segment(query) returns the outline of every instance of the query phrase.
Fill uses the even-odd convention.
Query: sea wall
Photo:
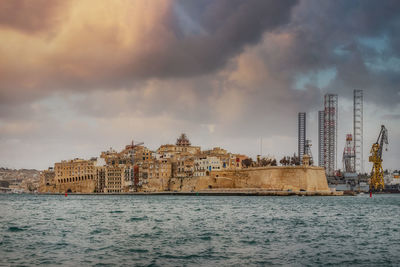
[[[273,166],[269,167],[253,168],[232,171],[212,172],[210,176],[186,178],[172,178],[169,183],[169,191],[180,191],[184,192],[197,191],[212,189],[235,188],[257,188],[269,190],[284,191],[291,191],[330,192],[327,182],[324,169],[319,167],[301,166]]]
[[[197,192],[206,190],[243,189],[256,189],[272,191],[294,191],[298,192],[302,191],[313,192],[330,192],[326,178],[324,169],[319,167],[303,166],[272,166],[268,167],[251,168],[238,170],[213,172],[208,176],[177,178],[171,178],[167,177],[159,178],[149,178],[146,183],[139,188],[138,192],[163,192],[167,191],[186,192]],[[64,183],[47,186],[41,186],[40,192],[47,193],[62,193],[66,192],[79,193],[94,193],[96,186],[94,179],[76,182]]]
[[[39,190],[39,192],[44,193],[63,193],[67,192],[76,193],[94,193],[95,189],[95,181],[93,180],[84,180],[86,181],[73,182],[63,183],[52,185],[42,185]]]

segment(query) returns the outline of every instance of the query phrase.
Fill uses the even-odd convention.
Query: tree
[[[247,168],[251,166],[253,162],[254,161],[250,158],[245,158],[247,159],[242,160],[242,165]]]
[[[285,156],[279,161],[281,165],[286,166],[290,164],[290,158],[286,156]]]
[[[292,165],[296,165],[297,161],[297,158],[295,154],[294,155],[290,157],[290,163],[291,167]]]
[[[260,161],[260,166],[270,166],[272,162],[272,160],[268,158],[262,158]]]

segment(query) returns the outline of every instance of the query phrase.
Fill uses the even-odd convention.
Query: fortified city
[[[277,166],[276,159],[267,159],[258,157],[256,163],[244,155],[230,153],[224,149],[218,147],[208,150],[203,150],[198,146],[193,146],[185,134],[181,134],[175,144],[168,144],[162,145],[155,151],[151,151],[141,143],[137,144],[133,142],[119,152],[112,149],[101,153],[99,157],[87,160],[81,159],[66,160],[57,163],[47,170],[41,172],[39,192],[46,193],[103,193],[166,192],[234,193],[280,195],[297,194],[320,195],[340,195],[339,192],[331,192],[327,183],[324,168],[311,166],[307,155],[303,156],[303,163],[296,166]]]

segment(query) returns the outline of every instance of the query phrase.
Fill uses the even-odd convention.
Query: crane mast
[[[388,145],[388,132],[384,125],[382,125],[381,130],[378,136],[376,143],[373,144],[370,152],[371,154],[368,161],[373,163],[372,172],[371,170],[370,190],[380,190],[384,189],[384,180],[382,162],[383,162],[382,155],[383,148],[384,144]]]

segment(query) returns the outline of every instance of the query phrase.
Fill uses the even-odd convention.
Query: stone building
[[[104,190],[106,186],[106,167],[104,166],[99,166],[96,168],[97,176],[96,174],[97,178],[95,192],[98,193],[104,193]]]
[[[187,137],[185,133],[182,133],[180,137],[177,139],[176,144],[178,146],[184,147],[188,147],[192,145],[191,144]]]
[[[228,169],[226,165],[225,166],[224,164],[225,168],[223,167],[221,159],[219,157],[211,156],[208,156],[204,157],[200,157],[194,160],[194,176],[209,176],[211,172],[220,171],[225,170],[223,169]]]
[[[176,158],[178,154],[179,155],[192,155],[199,154],[201,150],[202,149],[198,146],[192,146],[190,142],[187,138],[185,134],[182,134],[177,140],[176,144],[175,145],[169,144],[159,146],[161,147],[157,150],[157,154],[164,156],[164,155],[169,158]]]
[[[56,191],[61,192],[74,192],[91,193],[95,192],[96,185],[97,181],[97,158],[93,158],[89,160],[77,159],[55,163],[54,172],[55,170],[55,177]]]
[[[123,165],[110,165],[105,168],[105,179],[104,192],[107,193],[118,193],[123,192],[123,186],[125,178],[125,166]]]
[[[137,148],[135,152],[135,162],[136,164],[140,162],[150,162],[153,160],[154,156],[154,152],[153,152],[146,147],[142,146],[141,146]]]
[[[208,161],[207,157],[199,157],[194,160],[194,176],[196,177],[209,175],[208,166]]]
[[[55,172],[53,167],[49,167],[48,170],[41,171],[40,174],[39,188],[39,192],[54,192],[56,187],[55,178]]]
[[[157,187],[157,190],[167,190],[168,186],[168,182],[172,176],[172,162],[168,159],[163,159],[159,160],[154,160],[151,162],[145,162],[139,166],[139,183],[140,191],[154,191]]]
[[[173,177],[178,177],[182,178],[187,177],[193,177],[194,173],[194,158],[190,157],[183,157],[176,160],[172,163],[172,173]]]
[[[210,156],[218,158],[220,161],[220,169],[222,170],[235,169],[241,169],[242,166],[241,161],[248,157],[247,156],[236,154],[229,153],[228,151],[219,147],[214,147],[213,149],[209,150],[202,151],[201,154],[204,158],[204,156],[210,157]]]

